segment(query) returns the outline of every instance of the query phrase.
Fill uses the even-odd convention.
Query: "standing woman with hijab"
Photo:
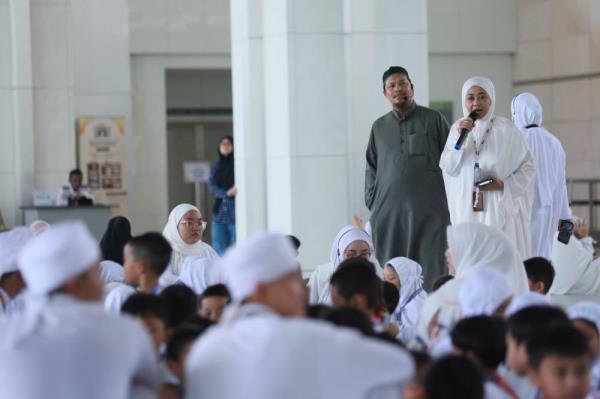
[[[212,167],[209,183],[209,189],[216,198],[213,209],[212,234],[212,244],[219,255],[222,255],[228,247],[234,245],[236,240],[235,215],[235,197],[237,193],[234,177],[234,167],[233,138],[230,136],[225,136],[220,139],[218,151],[219,158]]]
[[[131,226],[129,221],[126,217],[118,216],[110,219],[106,230],[100,242],[103,260],[116,262],[123,267],[123,250],[128,241],[132,238],[131,231]]]
[[[518,128],[509,120],[494,114],[495,102],[495,87],[489,79],[481,77],[474,77],[465,82],[462,89],[463,118],[453,124],[440,161],[443,174],[452,225],[470,222],[478,222],[497,228],[505,233],[516,246],[523,260],[529,259],[531,251],[531,241],[530,226],[534,184],[536,171],[535,162],[527,144]],[[454,148],[462,130],[469,132],[467,138],[459,149]],[[475,122],[468,116],[474,112],[477,116]]]

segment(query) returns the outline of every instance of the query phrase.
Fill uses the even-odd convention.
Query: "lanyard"
[[[488,137],[495,119],[496,118],[492,118],[488,127],[484,134],[481,142],[478,146],[475,141],[475,150],[474,173],[474,184],[476,185],[481,179],[481,171],[479,163],[479,157],[482,149]]]
[[[409,303],[423,291],[423,288],[421,287],[410,295],[407,300],[405,304],[399,311],[395,312],[395,317],[400,325],[402,325],[401,318],[401,316],[404,311]]]

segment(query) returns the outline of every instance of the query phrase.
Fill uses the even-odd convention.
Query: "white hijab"
[[[412,301],[417,296],[426,297],[427,295],[422,286],[423,282],[422,269],[421,265],[411,259],[404,257],[397,257],[388,261],[385,265],[390,265],[395,270],[399,277],[401,284],[399,301],[394,314],[399,316],[404,310],[410,301]]]
[[[513,291],[506,279],[501,273],[494,269],[486,267],[480,267],[472,272],[465,280],[460,288],[459,295],[459,301],[462,314],[464,318],[477,316],[481,315],[492,316],[504,301],[512,297]]]
[[[186,258],[183,263],[181,273],[179,277],[180,282],[188,286],[198,295],[202,294],[206,288],[212,285],[223,283],[226,283],[223,273],[215,260],[201,257],[193,257],[191,256]]]
[[[474,132],[478,131],[480,127],[490,121],[494,116],[496,97],[495,87],[492,81],[484,77],[477,76],[469,79],[463,84],[461,93],[463,114],[465,117],[469,115],[465,102],[468,90],[475,86],[478,86],[484,89],[490,97],[491,104],[487,114],[483,118],[479,119],[475,122],[475,128]]]
[[[515,246],[506,235],[496,228],[479,223],[464,223],[454,226],[449,226],[447,230],[448,243],[456,269],[456,277],[445,284],[437,291],[429,295],[422,309],[427,312],[428,318],[421,317],[418,330],[420,338],[427,344],[432,343],[427,333],[427,328],[434,315],[438,312],[438,323],[448,333],[453,325],[459,320],[460,316],[459,294],[460,288],[469,274],[481,267],[493,268],[504,276],[516,295],[529,291],[528,282],[524,266]]]
[[[332,245],[330,252],[330,262],[336,270],[342,260],[344,251],[354,242],[359,241],[363,241],[367,243],[371,252],[371,261],[373,262],[375,258],[374,255],[374,247],[370,236],[363,230],[351,225],[347,225],[339,231]],[[375,266],[380,266],[377,262]]]
[[[202,215],[198,208],[189,204],[180,204],[173,209],[169,215],[167,223],[163,231],[163,235],[171,244],[173,251],[170,267],[170,271],[177,276],[180,274],[182,265],[185,257],[190,256],[197,256],[213,258],[214,251],[211,246],[200,240],[194,244],[188,244],[183,241],[178,231],[178,226],[185,214],[190,211],[195,211]]]

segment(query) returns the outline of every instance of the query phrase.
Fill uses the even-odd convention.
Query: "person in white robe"
[[[187,398],[218,398],[222,399],[255,398],[267,399],[346,398],[401,398],[403,389],[414,373],[413,361],[404,350],[396,346],[366,337],[353,330],[333,326],[320,321],[304,319],[306,294],[293,247],[283,234],[261,234],[247,240],[226,254],[222,261],[233,302],[220,323],[207,331],[193,346],[186,362]]]
[[[171,261],[169,265],[161,277],[159,282],[163,286],[173,285],[179,278],[185,258],[189,256],[201,257],[211,259],[218,259],[219,257],[216,251],[208,244],[202,241],[202,239],[206,223],[202,218],[202,214],[198,208],[189,204],[180,204],[174,208],[169,215],[167,223],[163,231],[164,237],[168,240],[172,247],[173,251]]]
[[[100,252],[98,245],[82,222],[65,222],[32,239],[20,252],[18,260],[20,269],[28,287],[25,310],[0,321],[0,383],[2,397],[25,399],[54,398],[119,399],[156,397],[161,380],[157,360],[152,349],[149,336],[139,324],[131,320],[106,314],[99,302],[102,295],[102,283],[98,267]]]
[[[459,291],[459,303],[463,319],[481,315],[502,317],[513,296],[513,290],[503,274],[494,269],[485,267],[480,267],[467,276]]]
[[[0,315],[9,315],[22,309],[23,305],[22,294],[25,289],[25,283],[19,270],[17,259],[19,251],[24,247],[33,235],[27,227],[17,227],[9,231],[0,233]]]
[[[559,225],[559,221],[572,219],[567,193],[565,172],[566,168],[566,155],[560,141],[542,126],[543,109],[537,97],[530,93],[521,93],[512,99],[511,110],[513,121],[521,131],[535,160],[537,173],[535,186],[531,225],[532,241],[532,256],[539,256],[550,260],[555,234]]]
[[[115,282],[124,282],[124,273],[123,266],[113,261],[109,261],[105,260],[100,262],[99,267],[100,265],[100,271],[102,280],[107,284]]]
[[[582,221],[578,221],[576,224],[568,244],[556,241],[552,248],[551,260],[555,271],[555,277],[548,293],[552,302],[567,307],[585,299],[600,301],[600,259],[594,259],[594,241],[589,235],[589,227]],[[554,234],[554,240],[558,239],[558,233]]]
[[[403,343],[408,343],[415,338],[420,313],[424,302],[427,297],[427,293],[423,287],[422,267],[416,262],[410,259],[403,257],[397,257],[388,261],[384,269],[384,280],[394,284],[399,290],[400,298],[397,306],[392,315],[392,321],[396,323],[400,329],[398,337]]]
[[[593,362],[590,377],[590,390],[591,397],[596,398],[600,397],[600,355],[599,351],[600,345],[600,304],[595,302],[587,301],[582,301],[569,308],[567,312],[569,317],[574,323],[579,320],[592,324],[595,328],[596,338],[597,338],[596,342],[590,342],[590,348],[596,353],[593,353]],[[588,334],[583,334],[589,339]]]
[[[494,269],[502,274],[514,291],[515,296],[529,291],[528,281],[524,266],[514,243],[501,231],[496,228],[480,223],[464,223],[448,227],[447,232],[448,243],[452,261],[451,267],[455,270],[455,278],[449,281],[437,290],[429,295],[424,304],[418,328],[418,334],[421,341],[430,349],[434,347],[438,341],[447,336],[452,327],[459,319],[461,314],[459,300],[460,289],[466,277],[479,268],[486,267]]]
[[[531,257],[531,236],[530,229],[535,173],[535,163],[527,144],[521,133],[512,121],[494,114],[495,102],[495,87],[489,79],[481,77],[474,77],[465,82],[462,89],[463,118],[453,124],[440,161],[443,174],[451,221],[453,225],[469,222],[478,222],[497,228],[504,232],[518,248],[522,261]],[[455,149],[455,144],[459,138],[461,129],[470,130],[460,150]],[[490,178],[493,183],[478,189],[474,184]],[[472,111],[478,111],[477,119],[474,123],[468,116]]]
[[[371,238],[368,233],[364,230],[351,225],[347,225],[340,230],[335,239],[331,247],[329,263],[323,264],[317,267],[311,275],[308,283],[310,304],[331,304],[330,287],[329,283],[331,277],[336,270],[340,263],[344,260],[354,256],[358,256],[366,258],[374,264],[376,273],[380,278],[383,277],[383,272],[374,254],[374,247]]]
[[[226,284],[226,280],[223,271],[218,266],[218,262],[213,259],[189,256],[185,260],[183,264],[181,273],[179,277],[179,282],[191,288],[198,295],[200,295],[210,286],[218,284]]]

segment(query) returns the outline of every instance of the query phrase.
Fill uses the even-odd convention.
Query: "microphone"
[[[406,96],[403,96],[403,100],[406,101],[408,100],[408,96],[404,95]]]
[[[454,148],[457,150],[460,150],[467,136],[468,130],[465,128],[461,129],[461,130],[459,138],[456,143]],[[476,111],[472,111],[468,116],[474,123],[478,117],[478,115]]]

